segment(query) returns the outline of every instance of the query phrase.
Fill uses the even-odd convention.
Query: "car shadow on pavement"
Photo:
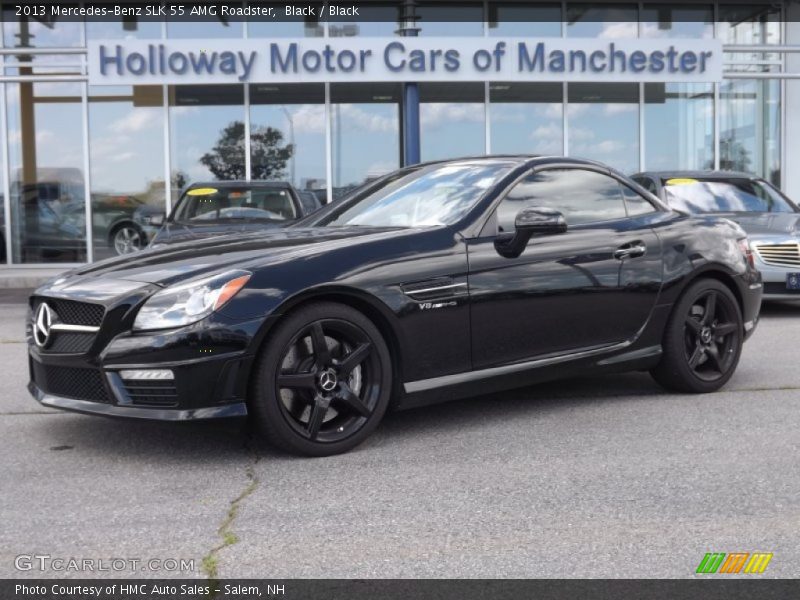
[[[669,393],[653,381],[647,373],[636,372],[556,381],[485,395],[391,413],[385,419],[381,427],[385,434],[403,436],[416,432],[421,433],[430,428],[438,434],[446,434],[448,429],[459,430],[472,425],[513,419],[534,414],[544,417],[559,411],[571,411],[579,407],[612,402],[625,402],[642,398],[663,396]]]
[[[376,446],[386,447],[398,443],[427,443],[433,438],[484,425],[490,430],[493,422],[508,421],[527,417],[546,418],[560,411],[573,411],[577,408],[613,402],[627,402],[649,397],[658,402],[668,393],[651,379],[647,373],[627,373],[550,382],[488,395],[388,413],[371,440],[352,451],[361,454]],[[48,422],[48,433],[55,449],[62,445],[80,447],[85,451],[145,462],[153,460],[166,460],[173,464],[224,464],[239,465],[256,460],[284,461],[297,459],[274,449],[256,435],[245,419],[237,419],[188,423],[161,423],[102,418],[56,413]]]
[[[66,450],[79,449],[86,453],[112,457],[116,460],[130,460],[150,464],[157,462],[174,465],[203,463],[208,465],[243,464],[253,460],[254,450],[244,419],[237,419],[183,423],[169,423],[115,419],[64,413],[52,413],[44,423],[51,450]],[[265,454],[259,447],[258,454]]]

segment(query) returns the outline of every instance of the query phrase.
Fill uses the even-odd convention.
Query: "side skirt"
[[[399,403],[398,408],[409,408],[517,388],[576,375],[595,375],[605,373],[650,369],[658,363],[662,352],[661,344],[635,349],[629,349],[633,342],[624,342],[618,344],[589,349],[584,351],[439,377],[404,383],[405,396]],[[602,355],[602,360],[596,360]]]

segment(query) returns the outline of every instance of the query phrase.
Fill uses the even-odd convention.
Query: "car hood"
[[[741,212],[731,212],[729,213],[715,213],[715,215],[729,219],[739,224],[747,233],[750,238],[761,235],[779,235],[788,236],[800,234],[800,213],[763,213]]]
[[[285,226],[285,223],[253,222],[247,222],[243,220],[242,222],[203,224],[194,224],[190,225],[172,222],[165,223],[154,239],[152,243],[157,244],[170,244],[236,233],[255,231],[261,231]]]
[[[85,286],[88,279],[110,279],[167,286],[188,279],[231,269],[253,269],[275,263],[305,258],[342,247],[409,235],[420,230],[395,228],[354,226],[350,227],[329,227],[287,228],[219,236],[189,242],[172,244],[134,254],[109,259],[75,269],[59,280],[63,286]]]

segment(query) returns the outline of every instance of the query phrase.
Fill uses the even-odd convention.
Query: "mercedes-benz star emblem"
[[[33,323],[33,337],[37,346],[44,347],[48,342],[53,320],[52,311],[47,303],[42,302],[38,307],[34,316]]]
[[[319,377],[319,384],[322,390],[326,392],[331,392],[336,388],[337,382],[337,378],[335,373],[330,370],[326,370],[321,373]]]

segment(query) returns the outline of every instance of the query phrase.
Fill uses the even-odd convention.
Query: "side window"
[[[635,216],[655,212],[656,209],[649,201],[634,190],[624,184],[620,184],[628,214],[628,216]]]
[[[658,191],[654,181],[652,179],[644,177],[634,177],[634,181],[643,187],[648,191],[656,195],[657,195]]]
[[[569,226],[623,218],[627,215],[620,187],[617,181],[611,177],[597,172],[580,169],[552,169],[532,174],[515,185],[497,208],[498,228],[500,232],[509,232],[514,230],[514,223],[517,213],[524,208],[531,206],[553,208],[563,213]]]
[[[315,195],[309,191],[299,191],[299,197],[305,214],[310,214],[314,212],[321,207],[321,206]]]

